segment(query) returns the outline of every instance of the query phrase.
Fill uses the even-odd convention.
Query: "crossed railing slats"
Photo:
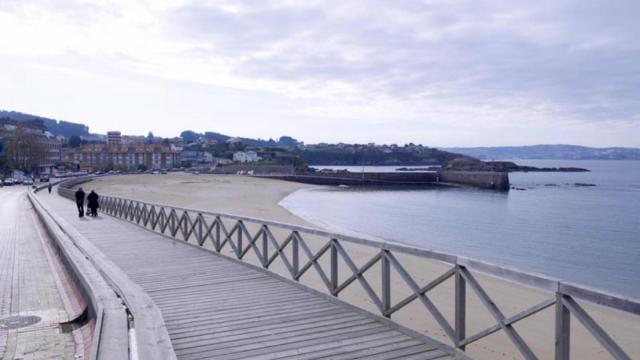
[[[227,247],[241,260],[252,251],[266,270],[279,258],[292,279],[297,281],[313,267],[331,295],[337,296],[352,284],[358,283],[382,315],[388,317],[417,300],[435,320],[455,347],[461,349],[499,331],[503,331],[525,359],[538,359],[513,324],[555,305],[555,359],[569,359],[570,331],[570,319],[572,314],[606,350],[617,359],[631,359],[603,328],[602,329],[575,299],[588,301],[640,316],[640,301],[596,291],[545,277],[468,259],[397,244],[386,243],[340,235],[303,227],[252,218],[173,207],[108,196],[102,196],[100,209],[105,213],[137,224],[156,232],[186,241],[194,238],[199,246],[204,246],[208,239],[216,252],[222,252]],[[477,280],[471,270],[528,286],[533,286],[550,292],[554,295],[507,318]],[[401,263],[395,253],[448,262],[451,267],[424,286],[420,286]],[[466,336],[466,310],[467,288],[471,289],[497,323],[470,336]],[[452,277],[455,278],[454,288],[455,308],[453,326],[426,294]],[[364,245],[378,250],[367,262],[358,267],[341,243]],[[412,293],[394,304],[391,300],[392,287],[391,278],[392,268]],[[376,292],[364,275],[380,262],[380,293]],[[326,242],[315,251],[310,248],[303,235],[323,237]],[[338,270],[339,258],[352,273],[340,282]],[[289,232],[281,243],[273,233],[272,227]],[[61,195],[72,198],[72,191],[64,187],[59,189]],[[259,227],[253,236],[245,223],[255,224]],[[329,268],[325,270],[320,260],[329,255]],[[223,221],[234,221],[230,229]],[[307,258],[304,264],[302,254]]]

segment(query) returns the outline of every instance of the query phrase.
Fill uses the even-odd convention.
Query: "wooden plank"
[[[438,350],[433,352],[425,354],[417,354],[415,355],[398,358],[398,359],[407,360],[427,360],[446,359],[450,359],[452,355],[450,355],[445,352],[441,350]]]
[[[289,314],[298,311],[310,311],[316,309],[338,309],[335,305],[329,303],[323,299],[314,298],[311,300],[294,303],[284,307],[275,308],[268,311],[264,311],[260,308],[243,307],[228,311],[214,311],[206,313],[201,313],[198,317],[191,316],[175,317],[167,318],[167,324],[173,327],[183,325],[181,324],[195,323],[205,321],[218,321],[230,318],[234,318],[238,319],[251,317],[258,319],[265,317],[270,317],[279,314]]]
[[[193,341],[185,341],[181,343],[180,347],[175,347],[182,349],[187,348],[192,349],[205,347],[209,350],[214,350],[239,347],[247,345],[252,345],[265,343],[273,341],[286,341],[293,338],[299,339],[305,336],[310,335],[317,336],[322,333],[337,333],[344,329],[349,329],[364,325],[375,326],[380,325],[370,319],[362,318],[346,323],[332,323],[323,325],[311,323],[309,327],[303,328],[299,327],[291,329],[285,328],[280,328],[279,331],[272,331],[265,333],[254,333],[225,337],[216,336],[213,342],[208,338],[193,339]]]
[[[183,339],[204,334],[219,335],[223,336],[229,334],[243,332],[247,333],[253,330],[257,331],[264,330],[270,330],[281,327],[284,323],[287,326],[301,322],[307,322],[311,319],[315,320],[320,319],[329,319],[341,316],[349,316],[349,312],[343,312],[325,311],[323,312],[311,312],[307,314],[299,314],[272,322],[264,323],[258,323],[250,321],[239,322],[235,322],[228,324],[213,324],[208,327],[192,328],[182,332],[172,332],[172,339]]]
[[[288,352],[311,346],[330,347],[334,342],[338,342],[345,338],[356,338],[369,335],[380,334],[391,335],[392,332],[379,325],[376,326],[362,327],[354,327],[353,331],[349,332],[341,332],[328,335],[326,334],[317,334],[314,336],[309,336],[265,343],[254,344],[250,346],[246,346],[226,349],[222,351],[203,352],[191,354],[181,354],[181,359],[197,359],[203,356],[227,360],[259,357],[269,352],[271,358],[275,358],[284,352]]]
[[[416,345],[423,344],[421,341],[413,339],[403,340],[404,336],[400,335],[395,337],[394,336],[371,340],[366,339],[361,342],[345,345],[338,347],[329,347],[325,349],[312,351],[307,353],[299,353],[294,356],[279,357],[278,360],[303,360],[320,359],[343,360],[366,356],[380,352],[383,352],[388,349],[394,349],[398,346],[408,347]]]
[[[319,343],[308,345],[302,345],[298,348],[294,348],[277,351],[267,351],[261,354],[250,357],[254,360],[262,360],[285,359],[287,358],[298,359],[298,356],[302,355],[308,358],[316,358],[313,355],[317,353],[322,354],[329,348],[348,349],[355,345],[365,344],[371,346],[386,339],[395,339],[395,341],[401,342],[404,337],[401,335],[390,335],[387,331],[374,334],[357,337],[348,337],[327,343]],[[235,357],[236,360],[243,357]]]
[[[170,315],[189,309],[202,308],[210,311],[214,311],[224,309],[231,309],[245,306],[282,306],[282,303],[289,300],[294,300],[313,299],[306,294],[303,294],[293,292],[280,295],[274,294],[260,298],[255,298],[243,303],[241,298],[233,299],[217,298],[219,299],[207,299],[206,296],[200,296],[193,298],[185,297],[181,297],[178,302],[162,303],[158,305],[162,310],[163,314]]]
[[[221,299],[226,299],[233,300],[236,298],[255,296],[264,292],[266,296],[277,296],[278,293],[288,294],[297,293],[306,293],[299,289],[294,289],[285,285],[268,283],[262,284],[254,284],[250,283],[245,287],[229,286],[231,287],[216,287],[214,283],[209,286],[195,287],[181,291],[166,292],[151,295],[158,304],[167,304],[174,303],[184,298],[202,297],[206,296],[214,302]]]
[[[185,304],[185,311],[169,314],[163,312],[163,316],[167,321],[172,323],[177,320],[184,319],[193,319],[214,321],[218,319],[240,315],[255,316],[267,313],[271,313],[280,309],[285,312],[302,311],[309,309],[318,307],[323,308],[333,307],[323,299],[311,298],[303,298],[297,300],[288,302],[286,308],[282,310],[282,305],[268,308],[263,306],[253,306],[242,303],[236,304],[236,306],[221,307],[212,309],[205,306],[190,308],[189,304]],[[205,316],[202,314],[208,314]]]
[[[191,335],[187,337],[179,338],[173,340],[174,346],[200,341],[202,339],[211,339],[218,343],[240,339],[266,336],[283,333],[289,333],[293,331],[303,331],[307,329],[315,329],[323,326],[332,325],[337,325],[352,322],[365,321],[371,321],[366,318],[356,315],[350,314],[346,316],[343,315],[326,318],[318,319],[314,317],[295,321],[290,321],[283,323],[270,324],[259,327],[252,326],[232,331],[222,332],[206,332],[196,335]]]
[[[419,344],[419,345],[404,347],[398,347],[374,354],[355,357],[351,359],[381,360],[400,359],[408,359],[415,358],[424,359],[425,357],[443,354],[442,351],[426,344]]]
[[[263,324],[275,321],[279,321],[281,322],[297,318],[297,314],[286,312],[281,313],[266,315],[260,317],[248,316],[244,316],[232,317],[228,319],[221,319],[218,323],[214,324],[204,321],[190,323],[190,326],[175,327],[170,331],[170,335],[186,331],[195,330],[199,328],[207,328],[223,326],[227,326],[231,327],[240,325],[245,322],[249,322],[257,324]],[[323,307],[318,308],[313,308],[306,311],[310,313],[327,313],[332,314],[338,312],[339,310]]]
[[[239,297],[227,298],[223,297],[209,298],[208,295],[214,296],[216,293],[201,293],[196,296],[191,297],[187,296],[182,296],[167,300],[157,304],[162,309],[171,312],[171,309],[178,308],[187,304],[193,306],[205,305],[210,309],[214,309],[223,308],[228,306],[233,307],[240,306],[243,304],[254,304],[258,305],[279,304],[288,299],[312,299],[313,297],[303,292],[289,291],[285,290],[282,294],[276,292],[254,297],[246,298]]]

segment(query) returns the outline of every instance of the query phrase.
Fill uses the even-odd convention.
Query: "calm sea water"
[[[299,191],[285,198],[281,204],[300,217],[333,231],[395,241],[466,256],[544,274],[635,297],[640,299],[640,161],[594,161],[518,160],[520,164],[538,166],[575,166],[591,169],[590,173],[510,173],[511,185],[527,190],[512,190],[505,193],[473,189],[412,189],[330,188]],[[577,187],[574,183],[592,183],[596,187]],[[352,167],[351,171],[363,171],[363,167]],[[394,166],[375,170],[394,170]]]

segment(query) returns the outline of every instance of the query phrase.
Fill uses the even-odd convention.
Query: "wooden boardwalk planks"
[[[175,350],[179,359],[379,359],[436,359],[453,357],[433,344],[396,330],[376,318],[359,312],[263,272],[197,248],[171,240],[131,224],[103,215],[96,219],[78,219],[72,203],[57,196],[42,196],[43,200],[96,246],[148,293],[161,311]]]

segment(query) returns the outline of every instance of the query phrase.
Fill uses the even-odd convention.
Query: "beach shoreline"
[[[314,228],[322,228],[288,211],[281,203],[288,195],[300,190],[321,188],[319,186],[245,176],[227,175],[193,175],[178,173],[171,173],[166,175],[132,175],[99,178],[85,185],[85,189],[95,189],[99,194],[116,196],[188,208],[239,215]],[[507,317],[548,298],[547,293],[487,276],[478,275],[478,280]],[[592,305],[585,305],[589,312],[603,327],[611,332],[619,343],[632,357],[640,355],[640,347],[633,334],[640,334],[640,320],[629,315]],[[552,307],[533,317],[539,319],[534,322],[529,319],[517,324],[517,329],[540,358],[553,358],[553,326],[554,312]],[[437,325],[418,301],[414,302],[393,316],[394,320],[406,326],[446,342],[447,338],[442,329]],[[480,359],[519,358],[519,354],[503,332],[498,332],[466,348],[471,355]],[[447,270],[448,266],[441,262],[407,258],[402,260],[407,269],[422,286]],[[604,351],[586,331],[578,326],[572,330],[573,355],[583,359],[598,359],[605,355]],[[496,322],[478,300],[470,296],[467,302],[468,336],[492,325]],[[452,280],[427,293],[449,321],[453,324]],[[339,298],[375,313],[377,310],[364,291],[347,291]],[[372,253],[347,243],[346,249],[358,266],[368,260]],[[394,289],[393,299],[394,303],[412,293],[403,287],[402,280],[396,276],[391,279]],[[320,278],[310,278],[302,282],[319,290],[327,291]],[[375,290],[377,286],[374,279],[370,279]],[[349,276],[348,272],[340,276]]]

